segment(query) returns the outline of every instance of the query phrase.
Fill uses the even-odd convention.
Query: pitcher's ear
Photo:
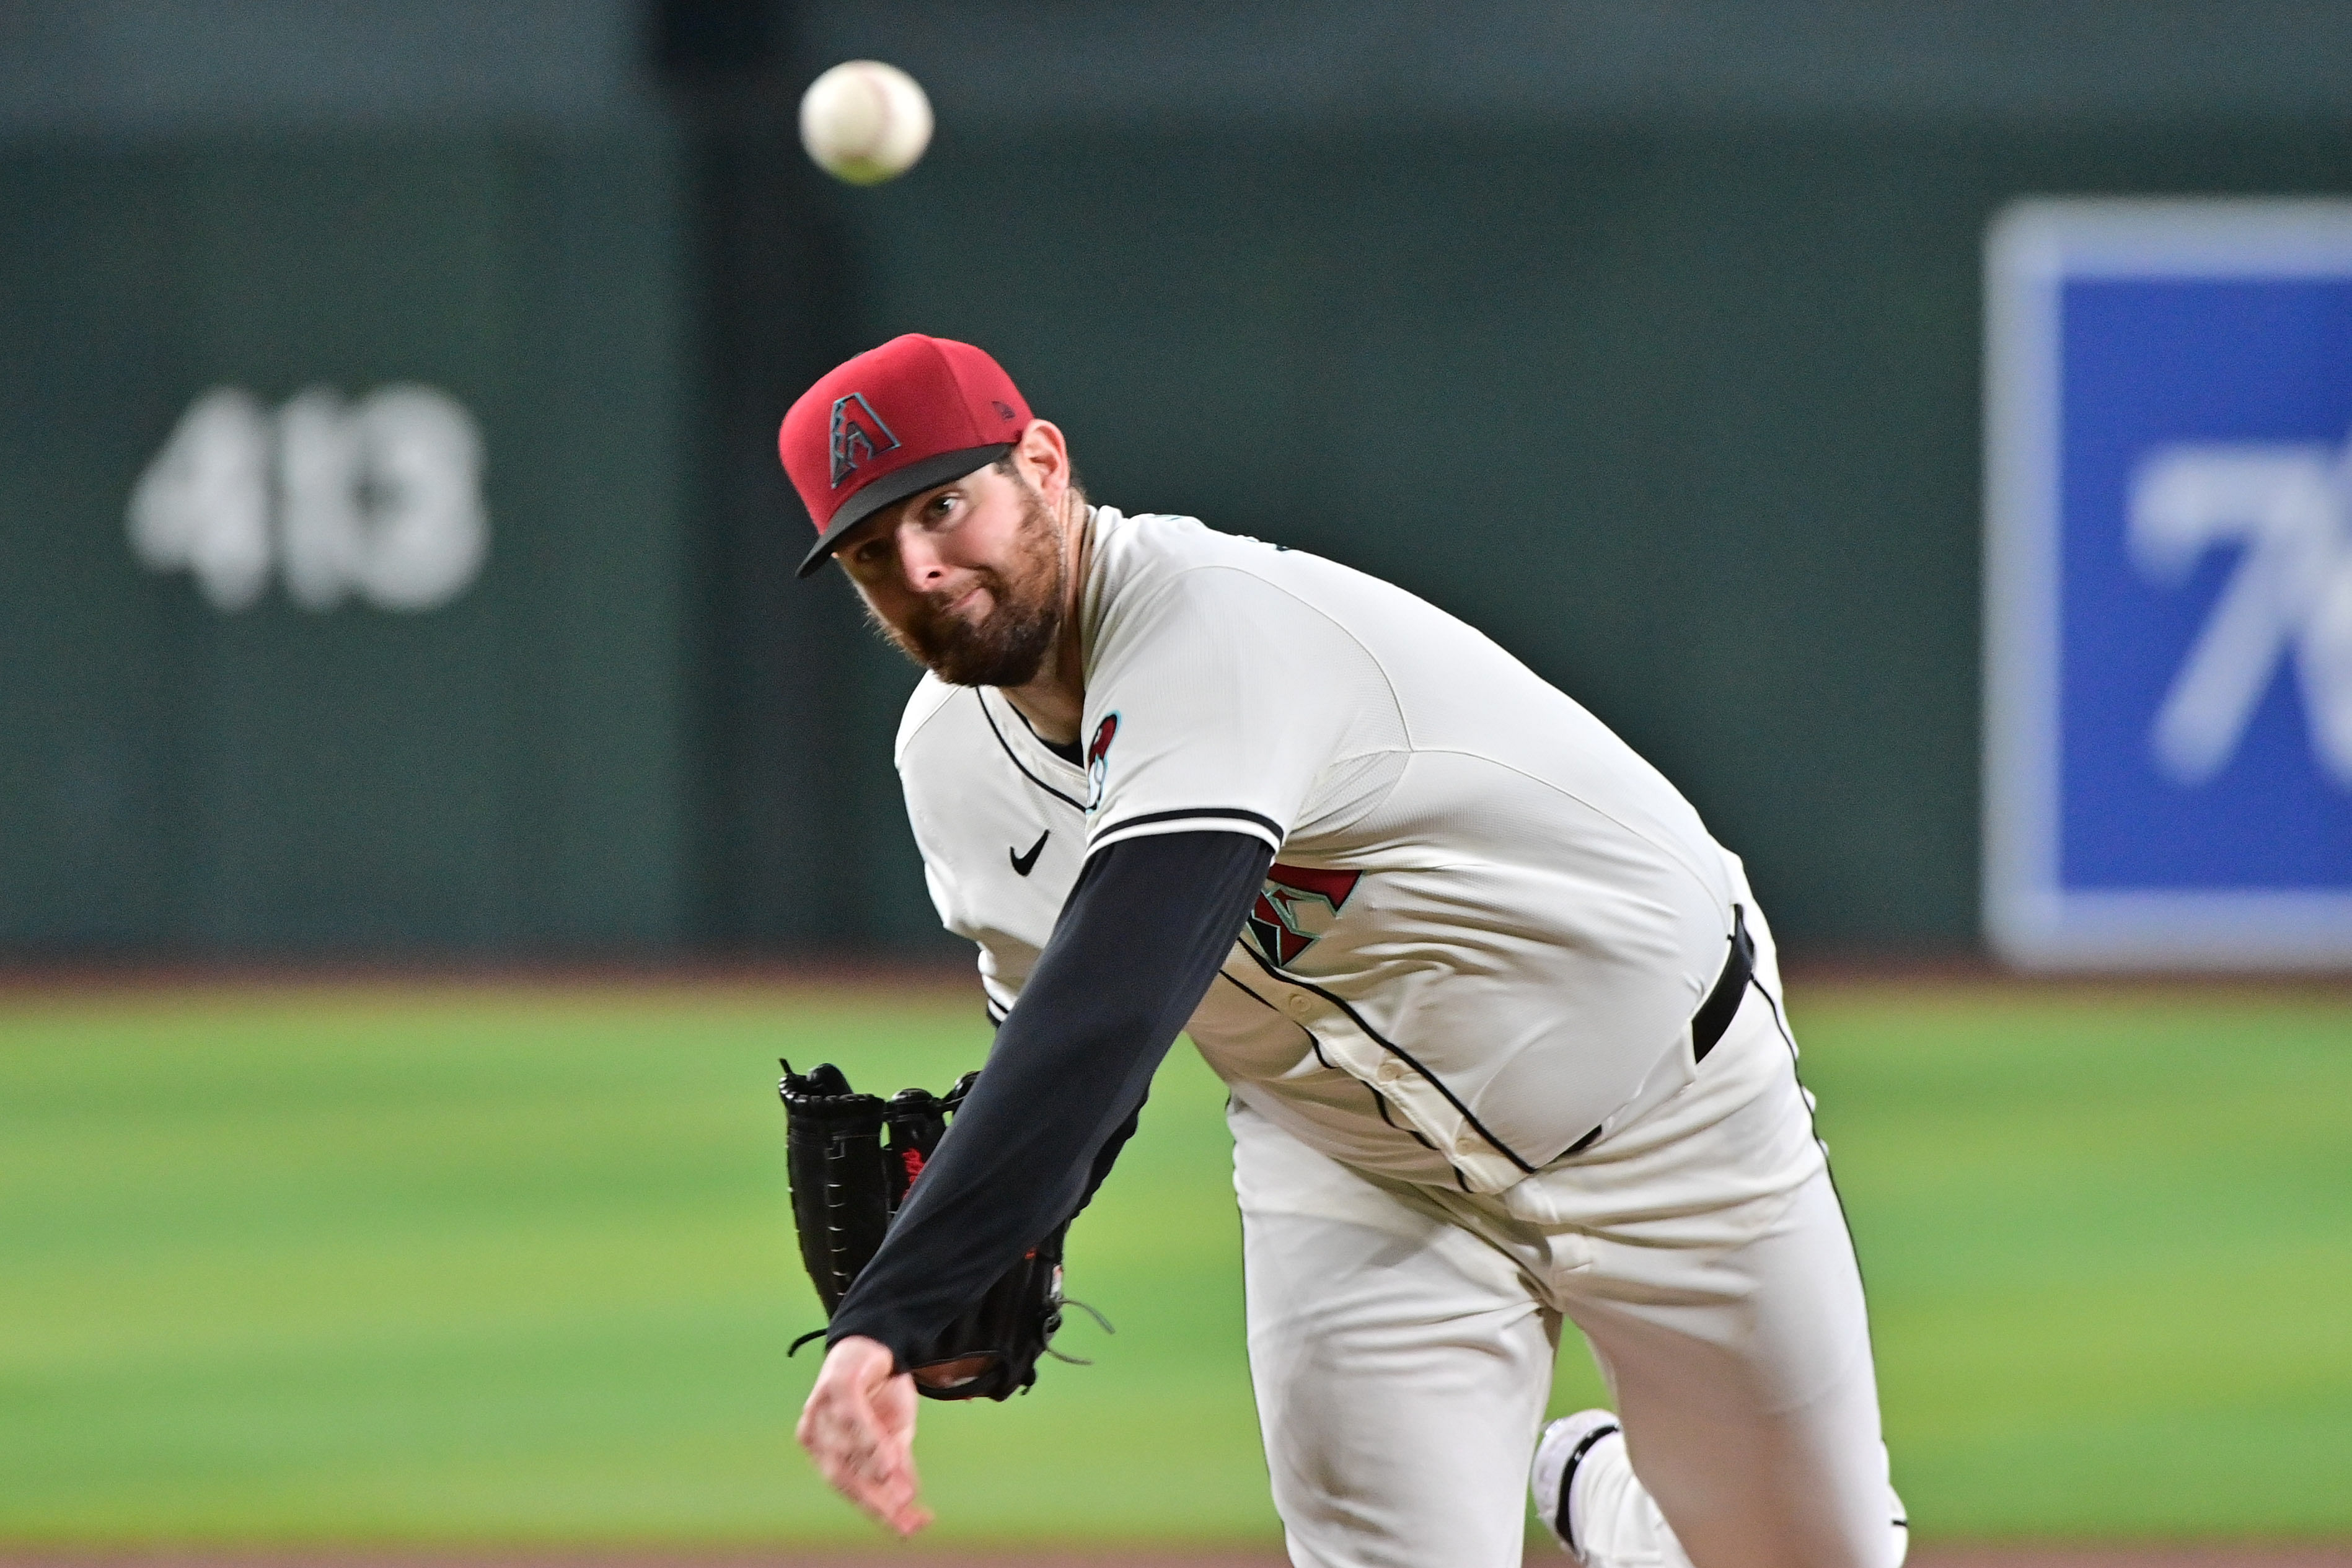
[[[1024,479],[1042,493],[1052,495],[1068,484],[1072,471],[1066,440],[1060,428],[1049,421],[1034,418],[1025,426],[1010,455],[1018,465]]]

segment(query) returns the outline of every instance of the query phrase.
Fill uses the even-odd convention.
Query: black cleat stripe
[[[1621,1430],[1619,1426],[1612,1423],[1597,1427],[1583,1437],[1570,1456],[1563,1469],[1556,1508],[1555,1529],[1570,1552],[1581,1558],[1581,1552],[1574,1542],[1569,1516],[1569,1498],[1574,1477],[1588,1453],[1600,1440]]]

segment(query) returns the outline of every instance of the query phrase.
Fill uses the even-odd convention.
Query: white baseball
[[[814,163],[843,181],[862,185],[877,184],[902,174],[920,158],[931,137],[934,122],[930,104],[921,87],[902,69],[877,60],[851,60],[828,68],[810,85],[800,102],[801,142]]]

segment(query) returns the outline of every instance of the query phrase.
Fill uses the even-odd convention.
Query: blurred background
[[[0,1542],[863,1540],[799,1468],[788,1430],[807,1371],[780,1346],[817,1317],[789,1249],[770,1060],[829,1053],[873,1088],[945,1084],[987,1045],[902,822],[888,745],[913,670],[866,630],[843,583],[792,581],[808,526],[773,456],[782,409],[835,361],[907,330],[982,343],[1066,432],[1093,497],[1315,550],[1400,583],[1474,622],[1613,725],[1692,796],[1772,912],[1874,1293],[1897,1469],[1926,1541],[2352,1535],[2352,762],[2327,773],[2326,714],[2352,727],[2352,606],[2293,624],[2213,769],[2093,783],[2162,802],[2136,844],[2206,843],[2205,800],[2232,800],[2242,865],[2148,866],[2058,838],[2037,714],[2055,704],[2057,510],[2000,491],[2067,394],[1986,416],[2002,295],[1987,237],[2024,197],[2352,198],[2352,9],[2326,4],[1880,3],[979,5],[961,0],[8,0],[0,16]],[[1181,1056],[1073,1272],[1124,1332],[1012,1407],[929,1412],[945,1541],[1270,1539],[1241,1350],[1216,1085]],[[2131,674],[2067,693],[2141,767],[2150,717],[2251,533],[2210,526],[2175,578],[2144,573],[2081,623]],[[2178,416],[2165,437],[2340,444],[2352,415],[2352,249],[2323,202],[2292,267],[2335,289],[2280,327],[2295,409]],[[882,188],[835,184],[798,148],[798,95],[825,65],[869,56],[913,72],[940,117],[926,160]],[[2046,942],[1992,907],[2041,853],[2050,888],[2223,896],[2153,949]],[[2137,315],[2109,325],[2118,388],[2210,380]],[[2147,970],[2132,984],[2000,981],[1994,958]],[[2064,287],[2067,207],[2013,298]],[[2231,938],[2244,896],[2295,927],[2278,942]],[[2183,981],[2215,963],[2304,978]],[[1571,1344],[1563,1408],[1593,1387]]]

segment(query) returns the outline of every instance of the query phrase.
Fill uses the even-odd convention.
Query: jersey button
[[[1404,1078],[1408,1070],[1403,1063],[1392,1058],[1383,1059],[1375,1070],[1375,1077],[1381,1082],[1392,1084]]]
[[[1458,1152],[1468,1153],[1478,1152],[1486,1147],[1485,1139],[1474,1129],[1465,1128],[1456,1138],[1454,1146]]]
[[[1314,998],[1309,993],[1295,992],[1289,997],[1286,1005],[1293,1014],[1302,1016],[1313,1009]]]

